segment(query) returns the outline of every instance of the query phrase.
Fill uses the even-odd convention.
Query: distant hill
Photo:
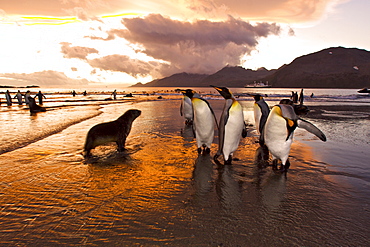
[[[262,68],[255,70],[246,69],[239,67],[226,66],[212,75],[180,73],[169,76],[161,79],[157,79],[145,84],[138,83],[131,87],[207,87],[211,84],[230,87],[242,87],[255,81],[269,82],[267,83],[275,88],[293,87],[302,88],[357,88],[370,87],[370,52],[365,50],[355,48],[333,47],[296,58],[290,64],[281,66],[278,70],[269,70]]]
[[[145,84],[139,83],[135,84],[130,87],[181,87],[185,86],[194,87],[198,86],[200,82],[201,81],[209,75],[203,74],[191,74],[183,72],[184,73],[180,73],[169,76],[161,79],[157,79]]]
[[[35,85],[25,86],[14,86],[4,85],[0,85],[0,88],[38,88],[40,87]]]
[[[266,76],[271,74],[276,70],[268,70],[264,68],[261,68],[257,70],[244,69],[244,68],[238,66],[234,67],[230,66],[227,66],[212,75],[202,74],[197,74],[181,73],[172,75],[161,79],[157,79],[145,84],[138,83],[131,87],[207,87],[211,84],[230,87],[243,87],[247,84]]]
[[[355,48],[333,47],[299,57],[294,60],[289,64],[281,67],[273,74],[261,79],[264,81],[269,81],[269,84],[276,88],[281,87],[315,88],[361,88],[370,85],[370,52],[365,50]]]
[[[208,76],[201,81],[199,86],[207,87],[211,84],[222,86],[233,87],[243,87],[247,84],[252,83],[275,72],[277,70],[268,70],[264,68],[261,68],[257,70],[245,69],[241,67],[237,66],[235,67],[231,67],[227,66],[217,72],[213,74]]]

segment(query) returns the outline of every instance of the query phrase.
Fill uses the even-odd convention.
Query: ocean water
[[[105,88],[89,88],[87,97],[82,95],[84,89],[76,90],[79,94],[73,98],[70,89],[56,88],[39,88],[47,96],[42,105],[47,108],[47,114],[42,113],[30,115],[27,104],[19,105],[15,99],[13,99],[13,106],[7,107],[4,94],[0,92],[1,97],[0,114],[1,129],[0,144],[0,154],[7,151],[16,149],[52,134],[60,131],[72,125],[101,114],[101,109],[106,106],[119,104],[127,102],[137,101],[158,100],[158,97],[162,97],[162,100],[178,100],[182,97],[174,91],[177,88],[126,88],[118,89],[117,100],[113,100],[112,91]],[[370,97],[366,96],[358,95],[355,89],[305,89],[305,105],[310,106],[329,106],[344,105],[349,106],[353,105],[358,106],[369,106],[370,102]],[[247,95],[250,93],[259,93],[266,96],[265,99],[270,106],[277,104],[281,99],[290,97],[292,91],[300,93],[300,89],[280,89],[262,88],[258,89],[250,88],[233,88],[232,91],[237,96],[243,107],[245,112],[245,119],[246,123],[253,124],[253,98]],[[348,134],[348,132],[338,133],[338,128],[330,129],[330,133],[334,133],[333,138],[339,138],[338,141],[354,141],[358,144],[368,144],[369,136],[363,134],[366,130],[366,125],[361,122],[368,119],[368,114],[365,112],[339,112],[327,110],[324,114],[330,117],[334,115],[339,118],[347,119],[353,117],[354,121],[346,124],[351,125],[356,124],[357,128],[365,128],[363,130]],[[216,90],[209,88],[196,88],[196,91],[200,92],[205,99],[210,100],[223,100]],[[34,96],[39,89],[30,90]],[[132,93],[134,97],[125,97],[128,93]],[[14,97],[17,90],[10,91]],[[313,98],[309,97],[311,93],[315,94]],[[362,124],[357,124],[358,120]],[[348,129],[346,125],[342,127]]]
[[[124,246],[304,246],[366,246],[370,244],[369,237],[370,173],[368,167],[369,139],[369,115],[370,97],[356,95],[356,90],[305,89],[305,95],[315,94],[313,98],[305,97],[305,103],[311,110],[305,118],[323,130],[329,139],[325,143],[303,130],[297,130],[290,155],[291,167],[286,175],[273,171],[269,165],[270,160],[256,142],[252,125],[249,137],[242,139],[232,166],[218,166],[212,158],[217,150],[217,133],[210,155],[198,155],[191,128],[185,126],[179,110],[181,96],[170,88],[116,88],[119,94],[117,100],[110,100],[113,89],[89,89],[87,96],[69,94],[70,89],[60,89],[40,88],[47,98],[44,103],[47,111],[31,115],[25,105],[19,106],[15,103],[10,107],[5,105],[3,95],[0,110],[0,177],[0,244],[7,246],[49,246],[53,245]],[[128,109],[139,109],[143,113],[134,123],[127,141],[127,152],[117,153],[115,144],[103,145],[93,150],[93,157],[85,160],[81,154],[87,132],[95,124],[116,119]],[[255,89],[239,88],[232,90],[243,107],[246,123],[253,123],[253,100],[247,93],[257,92],[267,94],[266,101],[271,106],[290,96],[292,90],[299,93],[300,89]],[[212,88],[196,88],[210,103],[219,119],[223,106],[223,99]],[[135,97],[123,97],[131,91]]]

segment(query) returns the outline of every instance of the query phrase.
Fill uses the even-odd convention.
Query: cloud
[[[228,14],[248,20],[291,23],[302,22],[311,22],[319,20],[329,12],[337,5],[350,0],[257,0],[184,0],[135,0],[137,1],[128,0],[38,0],[26,5],[24,1],[18,1],[0,0],[0,7],[10,15],[34,15],[57,16],[74,15],[78,16],[80,20],[90,20],[94,16],[101,16],[112,13],[136,12],[137,13],[153,13],[153,10],[164,15],[170,15],[177,18],[223,18]]]
[[[92,53],[98,53],[98,50],[97,50],[93,48],[76,46],[70,47],[71,43],[65,42],[61,42],[61,51],[64,55],[65,58],[76,58],[84,60],[86,60],[87,56]]]
[[[123,29],[119,30],[115,29],[108,32],[109,38],[113,35],[123,38],[133,43],[143,47],[142,52],[155,59],[165,61],[170,65],[160,67],[160,73],[164,76],[179,72],[198,73],[212,73],[227,65],[239,65],[242,56],[249,53],[257,47],[258,39],[272,35],[278,35],[280,31],[280,27],[276,24],[260,23],[253,25],[240,19],[236,19],[230,16],[226,21],[213,22],[206,20],[200,20],[193,22],[174,20],[158,14],[152,14],[142,18],[125,18],[121,21],[127,29]]]
[[[36,72],[28,74],[24,73],[19,74],[13,73],[8,73],[0,74],[1,80],[3,85],[10,81],[12,85],[25,86],[29,85],[48,86],[52,85],[53,86],[62,86],[71,84],[76,85],[86,85],[89,81],[85,79],[75,79],[69,78],[62,72],[48,70],[46,71]]]
[[[8,18],[6,12],[2,9],[0,9],[0,21],[6,21]]]
[[[123,72],[135,77],[141,76],[154,75],[158,74],[158,68],[162,66],[162,64],[158,62],[153,61],[147,62],[140,60],[136,59],[132,59],[129,57],[124,55],[120,55],[114,54],[116,55],[111,55],[100,58],[89,60],[89,64],[93,67],[98,68],[102,70],[107,70],[114,71]]]
[[[209,13],[218,15],[223,12],[246,19],[253,20],[263,20],[271,22],[298,23],[319,21],[328,13],[332,11],[335,6],[349,1],[351,0],[269,0],[258,0],[260,1],[250,0],[186,0],[185,2],[188,9],[198,13],[203,13],[203,15]]]
[[[111,1],[101,0],[50,0],[24,1],[16,0],[12,1],[4,0],[0,0],[0,7],[10,15],[17,15],[54,16],[64,16],[71,13],[76,12],[79,14],[82,14],[81,10],[84,9],[92,15],[95,14],[104,13],[108,10],[113,10],[113,6],[109,2]]]

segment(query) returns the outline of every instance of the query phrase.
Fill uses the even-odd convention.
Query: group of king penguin
[[[214,138],[214,129],[215,123],[218,129],[219,139],[218,150],[214,157],[215,163],[222,154],[225,165],[231,164],[233,155],[239,146],[240,138],[247,136],[247,129],[244,118],[243,109],[230,90],[226,87],[210,86],[214,88],[224,97],[225,101],[224,107],[218,123],[213,110],[208,101],[202,98],[198,93],[191,89],[179,90],[183,95],[180,111],[181,115],[185,118],[185,125],[193,125],[193,130],[196,141],[199,154],[205,154],[210,153],[210,149]],[[256,130],[259,135],[259,144],[271,153],[273,162],[272,167],[277,168],[279,159],[281,162],[280,170],[286,172],[291,165],[288,159],[294,132],[297,127],[302,128],[314,134],[322,141],[326,141],[326,137],[324,133],[311,123],[298,117],[307,113],[308,111],[307,107],[303,105],[303,97],[299,105],[295,105],[290,99],[284,99],[270,109],[262,95],[258,94],[250,94],[254,99],[254,110],[255,126]]]

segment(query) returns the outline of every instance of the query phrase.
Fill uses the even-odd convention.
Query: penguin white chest
[[[244,126],[244,117],[242,108],[240,104],[236,102],[236,103],[233,104],[228,113],[229,115],[225,128],[223,149],[223,153],[226,157],[226,158],[235,151],[238,147]]]
[[[212,112],[208,105],[205,101],[196,98],[192,100],[193,104],[194,118],[194,126],[196,135],[196,139],[198,147],[198,148],[204,145],[210,148],[212,141],[213,143],[214,135],[214,117]]]
[[[262,114],[260,107],[255,103],[253,107],[254,111],[255,127],[257,131],[258,134],[260,134],[259,131],[260,126],[260,122]]]
[[[288,158],[293,137],[293,133],[288,137],[288,133],[285,119],[274,112],[271,112],[266,122],[264,129],[264,134],[265,142],[269,150],[273,156],[280,159],[285,161]]]
[[[183,110],[182,108],[184,117],[186,119],[192,120],[193,118],[193,110],[192,103],[190,98],[186,96],[184,96],[183,101]]]

